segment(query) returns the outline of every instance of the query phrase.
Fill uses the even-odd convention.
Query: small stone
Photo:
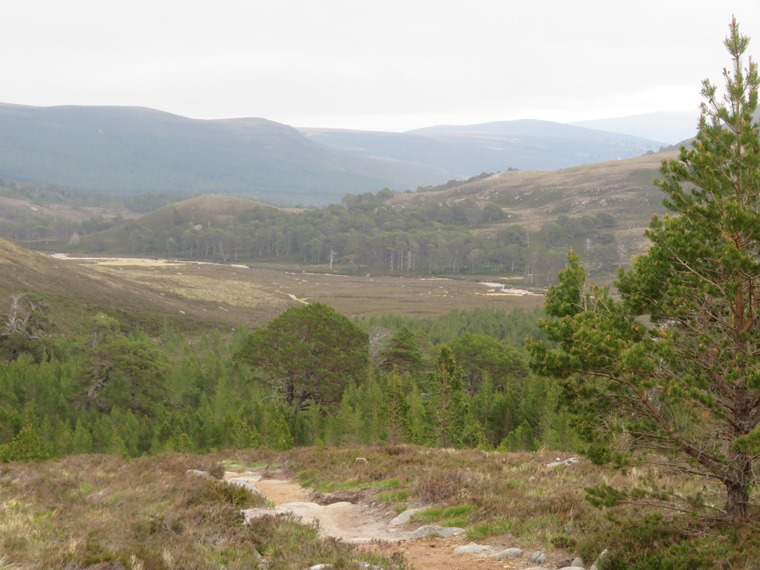
[[[254,484],[247,480],[243,479],[227,479],[227,483],[231,485],[238,486],[245,488],[254,492],[258,493],[258,489],[256,488]]]
[[[522,557],[524,553],[521,549],[517,548],[508,548],[495,554],[494,558],[502,559],[509,558],[517,558]]]
[[[415,539],[427,537],[436,537],[447,538],[460,535],[465,533],[464,529],[456,527],[442,527],[434,525],[425,525],[414,531],[410,537],[411,539]]]
[[[399,526],[407,524],[411,519],[412,515],[423,510],[423,508],[412,508],[406,510],[397,516],[389,522],[389,526]]]
[[[546,561],[546,555],[544,552],[540,551],[534,551],[529,558],[529,561],[533,563],[542,564]]]
[[[494,548],[490,546],[485,545],[481,545],[474,543],[470,543],[470,544],[462,546],[457,547],[453,549],[454,554],[480,554],[494,550]]]
[[[585,568],[585,565],[583,560],[581,557],[577,557],[573,559],[571,566],[575,567],[584,568]]]
[[[608,555],[608,549],[604,549],[599,555],[597,559],[592,565],[590,570],[598,570],[598,566],[601,561]]]
[[[214,479],[214,477],[209,473],[205,471],[194,469],[189,469],[188,471],[187,469],[187,474],[203,478],[210,479]]]

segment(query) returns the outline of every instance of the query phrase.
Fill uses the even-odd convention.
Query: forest
[[[75,339],[48,340],[34,320],[27,320],[27,328],[0,337],[0,348],[5,365],[0,368],[0,455],[4,461],[52,458],[81,453],[115,453],[129,458],[169,450],[203,453],[228,448],[265,448],[283,450],[295,446],[394,443],[510,450],[573,449],[577,439],[558,405],[558,384],[530,373],[522,340],[531,331],[537,334],[538,313],[487,311],[454,312],[438,320],[380,318],[354,323],[323,304],[292,308],[266,327],[254,332],[240,331],[228,340],[213,332],[193,340],[167,329],[156,339],[138,330],[125,330],[118,321],[101,313],[92,316],[92,332]],[[442,401],[452,401],[451,418],[438,417]],[[299,369],[281,371],[285,361]],[[347,353],[346,339],[353,339],[353,350]],[[295,331],[302,331],[305,340],[295,340]],[[315,349],[315,338],[320,336],[321,348]],[[297,404],[292,398],[294,391],[300,394]],[[339,354],[350,355],[336,364]],[[319,367],[329,367],[318,378]]]
[[[374,194],[345,195],[341,203],[322,208],[292,212],[264,206],[258,206],[212,221],[198,222],[203,215],[189,213],[170,204],[154,214],[135,219],[98,216],[79,222],[59,220],[10,220],[0,224],[0,235],[16,240],[56,247],[60,250],[110,255],[151,256],[239,263],[272,262],[327,266],[335,271],[433,274],[456,273],[507,274],[520,277],[526,285],[544,285],[554,282],[569,247],[573,247],[594,271],[612,273],[619,264],[627,263],[629,252],[615,237],[616,219],[605,213],[577,216],[560,215],[536,229],[527,229],[518,223],[506,223],[509,211],[493,203],[479,204],[471,199],[450,203],[438,200],[434,190],[426,189],[430,194],[418,208],[401,208],[388,204],[394,192],[384,189]],[[147,208],[169,197],[145,196],[136,207]]]

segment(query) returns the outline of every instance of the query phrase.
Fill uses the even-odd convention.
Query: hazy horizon
[[[6,10],[0,48],[5,55],[3,99],[10,103],[37,106],[76,105],[142,106],[197,119],[260,117],[293,126],[400,132],[440,124],[470,124],[521,119],[536,119],[567,123],[662,112],[698,113],[702,80],[708,78],[719,86],[729,57],[722,43],[733,13],[738,19],[742,33],[751,37],[749,53],[760,57],[760,5],[754,0],[731,0],[723,5],[707,0],[642,1],[630,6],[591,0],[571,3],[547,0],[525,3],[479,0],[466,5],[448,0],[323,1],[285,0],[277,3],[236,0],[165,0],[159,3],[136,0],[123,9],[95,0],[72,0],[64,4],[47,0],[27,0]]]

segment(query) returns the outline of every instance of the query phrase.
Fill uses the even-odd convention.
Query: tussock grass
[[[411,445],[388,445],[369,448],[307,448],[295,449],[280,456],[284,471],[301,474],[302,480],[317,487],[332,482],[349,482],[364,500],[387,504],[391,515],[409,507],[428,507],[416,516],[418,525],[428,523],[465,527],[469,539],[557,553],[559,557],[581,554],[586,560],[593,560],[604,549],[622,542],[620,519],[633,528],[647,510],[631,504],[613,512],[595,509],[586,499],[585,489],[605,484],[627,488],[653,481],[658,485],[682,491],[699,490],[707,497],[721,494],[721,489],[654,463],[618,470],[610,466],[596,466],[583,459],[574,465],[547,467],[557,454],[546,452],[490,453],[474,450],[442,450],[416,447]],[[682,524],[672,512],[649,505],[661,514],[665,529]],[[371,482],[398,480],[398,492],[374,487]],[[698,532],[712,537],[710,528],[680,532],[671,531],[670,536],[687,536],[689,532]],[[356,470],[355,457],[363,457],[368,460],[361,470]],[[640,548],[635,541],[627,541],[626,549]],[[637,536],[624,529],[629,536]]]
[[[221,457],[203,457],[181,454],[165,454],[128,461],[116,457],[95,455],[71,457],[58,461],[0,466],[0,568],[33,569],[102,567],[186,570],[213,568],[244,569],[259,567],[261,556],[267,556],[270,570],[306,567],[318,563],[331,563],[349,569],[370,556],[342,543],[317,539],[316,528],[303,525],[288,517],[266,517],[244,525],[241,509],[264,505],[264,498],[242,487],[188,474],[189,468],[213,472]],[[249,465],[256,457],[250,453],[240,465]],[[386,568],[402,568],[382,562]],[[259,459],[268,455],[261,452]]]
[[[241,508],[264,505],[264,498],[217,480],[189,475],[187,469],[218,470],[221,463],[237,472],[253,468],[295,478],[315,489],[354,494],[357,499],[387,506],[389,518],[408,507],[425,507],[412,524],[430,523],[465,527],[469,540],[552,552],[555,559],[579,554],[592,561],[603,548],[624,544],[627,554],[662,541],[674,561],[693,544],[706,556],[715,551],[732,561],[725,568],[756,568],[757,523],[748,520],[747,528],[730,530],[724,536],[687,518],[685,523],[673,523],[668,512],[661,509],[654,518],[633,505],[613,513],[597,510],[586,501],[584,489],[608,483],[625,487],[650,480],[679,489],[703,489],[705,484],[662,467],[638,467],[625,470],[596,466],[584,459],[573,465],[548,468],[555,455],[541,452],[508,453],[430,449],[407,445],[357,448],[301,448],[278,454],[259,450],[241,450],[200,457],[181,454],[168,454],[128,461],[110,456],[77,456],[58,461],[0,465],[0,568],[83,568],[107,563],[112,568],[175,569],[226,568],[258,568],[261,555],[266,557],[271,570],[309,567],[318,563],[332,563],[338,568],[353,568],[362,560],[388,569],[405,567],[400,559],[377,560],[373,555],[335,541],[318,539],[315,527],[303,525],[286,516],[268,516],[243,525]],[[356,457],[368,460],[358,467]]]
[[[412,517],[418,523],[465,527],[471,540],[493,539],[505,535],[527,547],[550,549],[575,544],[575,538],[586,529],[599,527],[604,515],[589,505],[584,497],[584,488],[602,483],[609,474],[609,469],[594,466],[585,460],[568,467],[549,468],[545,465],[556,457],[547,453],[486,453],[474,450],[438,450],[407,445],[394,445],[369,448],[296,449],[282,455],[284,468],[298,474],[299,479],[317,489],[348,488],[359,492],[368,500],[386,504],[395,512],[414,506],[428,507]],[[354,465],[356,456],[366,457],[367,463],[360,472]],[[384,490],[378,481],[396,485],[392,490]]]

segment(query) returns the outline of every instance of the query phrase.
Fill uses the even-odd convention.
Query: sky
[[[734,14],[743,33],[751,38],[748,53],[760,60],[760,4],[759,0],[637,0],[624,3],[596,0],[267,0],[4,0],[0,9],[1,102],[39,106],[66,105],[113,105],[142,106],[200,119],[260,117],[294,126],[399,131],[440,124],[467,124],[516,119],[538,119],[566,122],[625,116],[662,111],[693,112],[697,117],[703,78],[722,85],[722,71],[730,62],[723,42]]]

